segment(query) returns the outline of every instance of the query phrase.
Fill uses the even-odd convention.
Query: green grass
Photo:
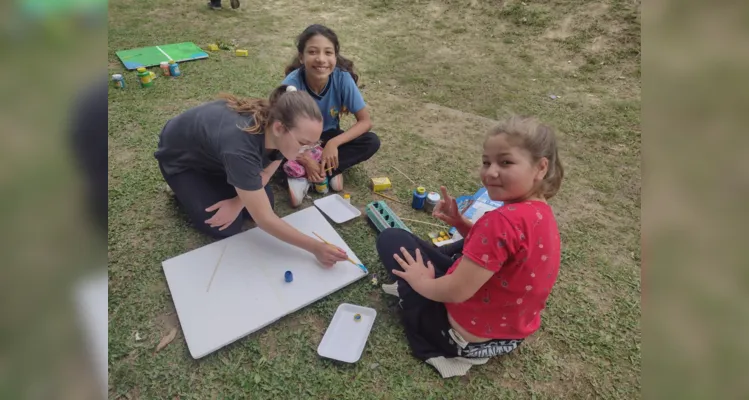
[[[109,365],[111,398],[427,398],[633,398],[639,396],[641,370],[639,244],[640,198],[640,156],[639,7],[625,1],[563,2],[420,0],[415,2],[334,0],[321,7],[280,0],[271,3],[244,0],[239,11],[209,12],[201,2],[123,0],[109,5],[109,73],[123,72],[114,51],[155,44],[190,41],[202,46],[219,39],[250,50],[250,58],[233,57],[228,51],[212,54],[208,60],[182,64],[183,77],[173,80],[158,78],[153,89],[139,89],[133,73],[126,72],[127,90],[110,89],[109,106],[109,290]],[[391,168],[392,164],[433,189],[443,183],[454,193],[471,193],[478,188],[478,152],[486,127],[511,113],[535,114],[559,129],[566,175],[561,192],[552,202],[558,216],[563,242],[562,272],[548,303],[541,330],[512,355],[472,369],[466,377],[442,380],[432,368],[411,357],[393,303],[367,281],[358,282],[196,362],[190,358],[182,335],[156,355],[151,351],[176,319],[160,261],[211,242],[194,231],[163,190],[164,184],[153,157],[158,134],[168,118],[221,92],[264,98],[282,79],[283,66],[294,54],[293,39],[308,23],[326,23],[338,32],[344,55],[354,58],[383,148],[372,160],[346,173],[346,187],[359,207],[374,199],[365,188],[369,177],[390,176],[396,196],[408,200],[410,183]],[[360,362],[345,366],[318,357],[315,350],[337,306],[343,301],[377,308],[378,317]],[[362,219],[337,228],[341,235],[372,272],[385,276],[374,249],[375,231]],[[290,213],[284,188],[274,183],[279,215]],[[429,220],[424,214],[394,203],[393,207],[402,217]],[[408,224],[417,234],[427,235],[427,227]]]

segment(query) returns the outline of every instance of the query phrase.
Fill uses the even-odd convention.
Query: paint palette
[[[339,224],[355,218],[361,215],[361,211],[346,201],[338,194],[334,194],[314,201],[315,206],[328,216],[330,219]]]
[[[318,353],[320,356],[344,362],[351,363],[357,362],[360,358],[377,314],[376,310],[366,307],[344,303],[339,306],[318,347]]]

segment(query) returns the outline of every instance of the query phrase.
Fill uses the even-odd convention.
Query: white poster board
[[[193,358],[200,358],[250,334],[344,287],[366,275],[361,269],[349,262],[340,262],[328,269],[322,267],[312,254],[276,239],[259,228],[255,228],[164,261],[162,265],[188,348]],[[352,260],[360,261],[321,213],[313,206],[282,218],[288,223],[303,233],[317,240],[313,232],[346,251]],[[286,270],[293,272],[293,281],[288,283],[283,279]]]

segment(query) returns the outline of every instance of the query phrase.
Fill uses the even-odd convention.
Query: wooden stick
[[[392,197],[376,192],[372,192],[375,194],[385,198],[396,202],[402,204],[407,205],[406,203],[402,201]]]
[[[211,277],[207,287],[206,292],[208,292],[209,291],[213,280],[216,274],[218,267],[219,266],[224,254],[227,247],[228,247],[228,242],[224,247],[218,260],[214,268],[214,270]]]
[[[417,184],[409,177],[404,173],[397,168],[398,167],[393,166],[393,168],[409,180],[413,185],[417,186]]]
[[[437,227],[444,229],[445,229],[445,226],[427,222],[422,221],[418,220],[403,218],[399,218],[403,221],[414,222]]]

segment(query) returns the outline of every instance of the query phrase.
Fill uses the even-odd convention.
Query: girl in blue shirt
[[[330,177],[330,189],[340,192],[343,188],[343,171],[372,157],[380,147],[380,139],[371,131],[372,124],[367,106],[357,86],[358,76],[354,71],[353,62],[342,56],[337,35],[330,28],[316,24],[306,28],[297,38],[297,54],[285,71],[286,77],[282,84],[291,85],[310,94],[318,105],[323,116],[323,131],[318,148],[301,155],[295,160],[289,160],[283,167],[289,178],[289,190],[292,206],[297,207],[301,204],[311,182],[319,182],[324,180],[326,176]],[[357,122],[346,131],[340,130],[340,116],[347,113],[353,113]]]

